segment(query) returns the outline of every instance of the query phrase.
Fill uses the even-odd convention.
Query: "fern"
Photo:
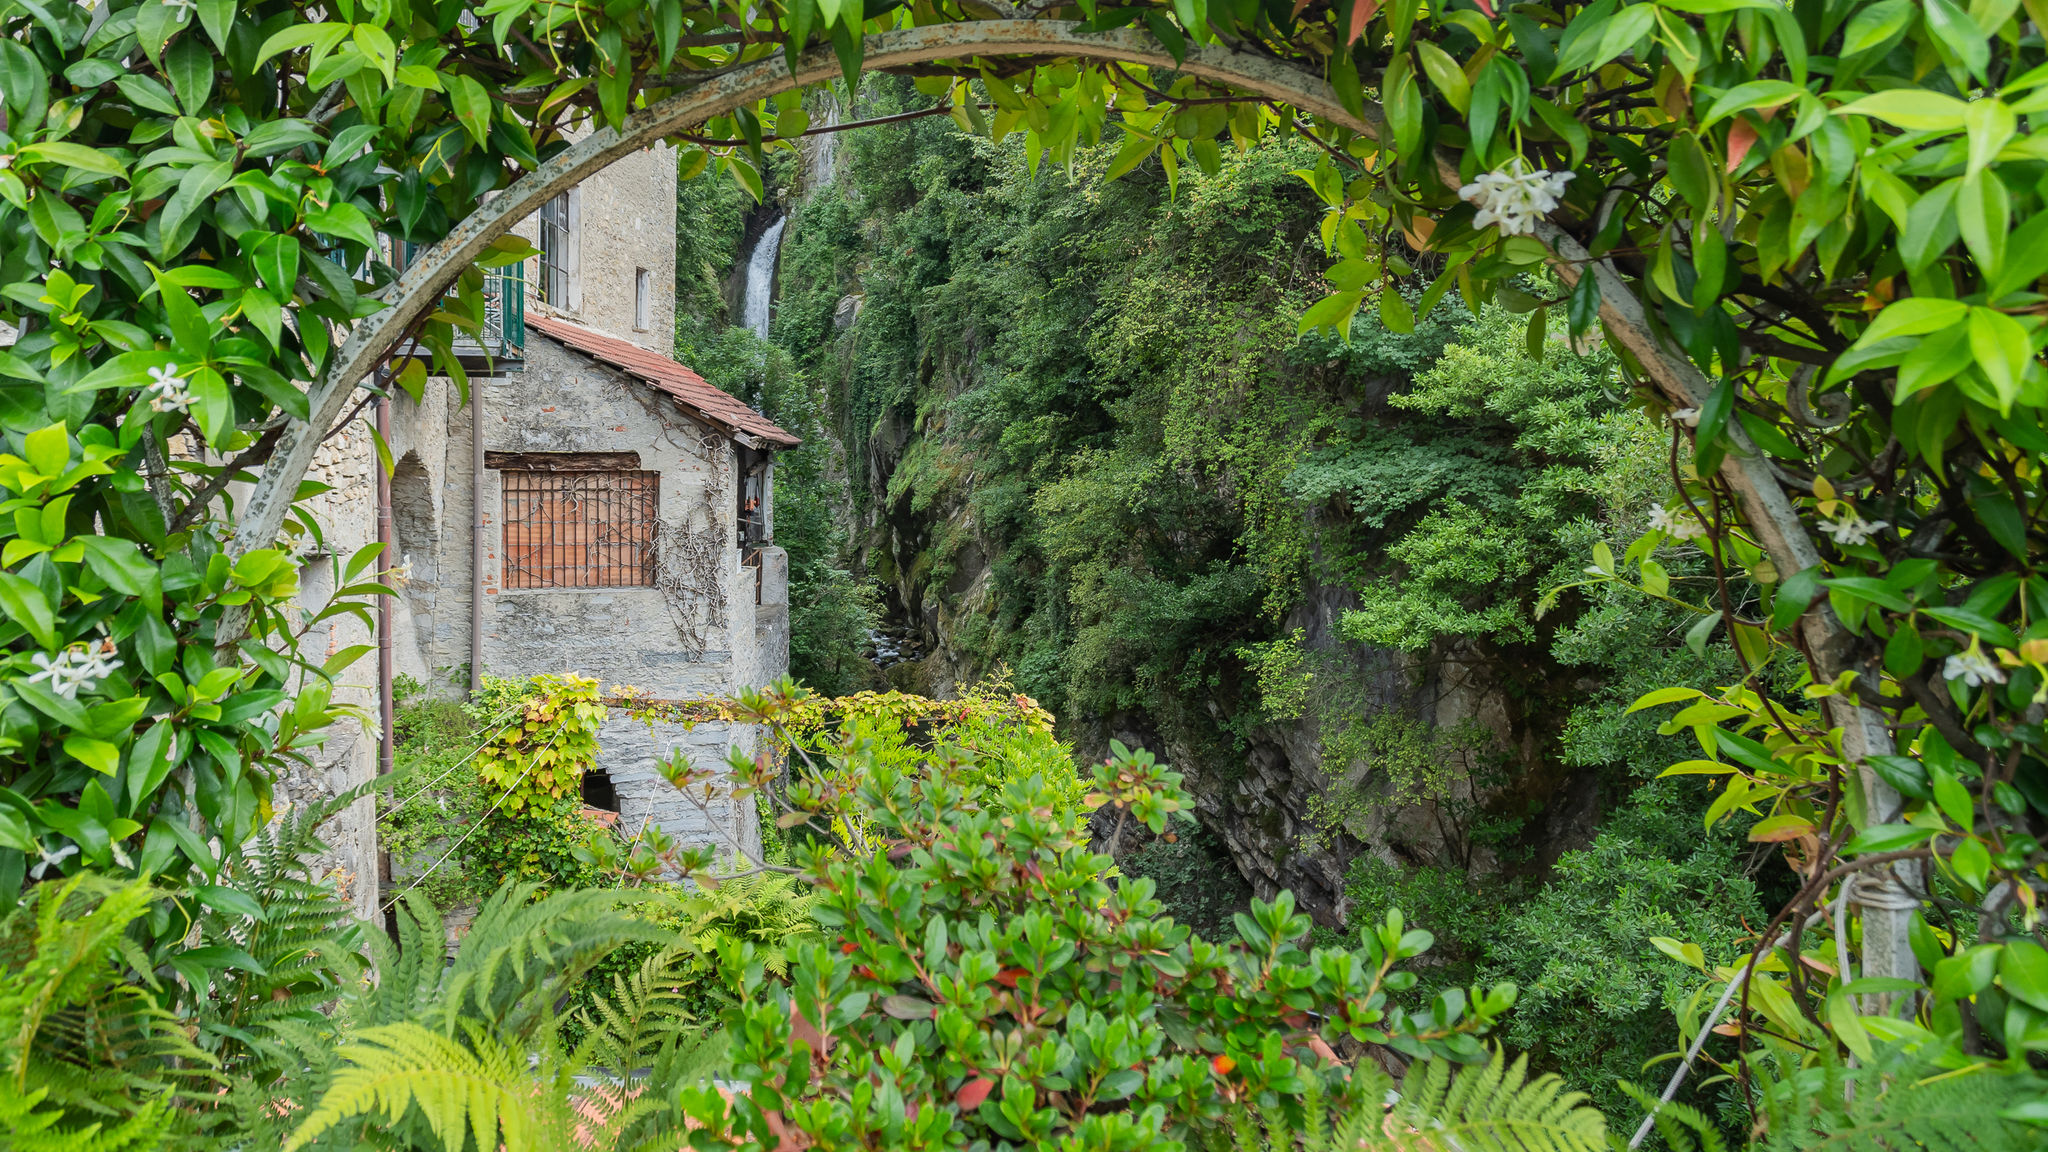
[[[177,1104],[189,1098],[194,1081],[210,1074],[210,1060],[188,1042],[173,1016],[152,1000],[148,963],[125,932],[162,894],[145,882],[120,882],[83,873],[64,881],[36,886],[0,925],[0,1117],[15,1147],[105,1152],[156,1147],[179,1119]]]
[[[1446,1147],[1482,1152],[1605,1152],[1608,1143],[1605,1116],[1585,1103],[1585,1094],[1564,1091],[1562,1079],[1550,1073],[1529,1080],[1524,1056],[1509,1064],[1498,1050],[1487,1064],[1463,1067],[1454,1074],[1445,1060],[1417,1061],[1404,1079],[1401,1095],[1381,1127],[1383,1145],[1404,1152],[1439,1152]]]
[[[162,1145],[176,1117],[168,1099],[160,1098],[147,1102],[125,1118],[110,1125],[104,1118],[68,1124],[63,1110],[39,1108],[49,1094],[46,1088],[20,1093],[9,1083],[0,1085],[0,1132],[6,1135],[0,1146],[11,1152],[147,1152]]]
[[[490,1149],[502,1142],[508,1152],[522,1152],[536,1146],[536,1109],[545,1107],[549,1094],[533,1081],[521,1051],[475,1033],[468,1043],[411,1022],[363,1029],[338,1053],[347,1066],[335,1076],[320,1103],[283,1147],[288,1152],[301,1148],[345,1119],[376,1113],[392,1126],[402,1123],[415,1106],[443,1148],[458,1152],[464,1147],[466,1134],[474,1134],[476,1148]]]
[[[658,926],[626,914],[625,907],[647,899],[643,894],[614,890],[561,890],[537,899],[539,885],[507,883],[482,905],[447,971],[437,1008],[444,1030],[464,1019],[483,1021],[506,1035],[530,1034],[552,1010],[552,1005],[612,949],[632,941],[665,942],[671,935]]]
[[[199,921],[203,945],[236,949],[254,963],[209,972],[211,987],[195,986],[194,1020],[211,1048],[225,1061],[239,1065],[245,1074],[261,1077],[281,1069],[290,1054],[266,1046],[273,1027],[288,1020],[317,1025],[342,988],[359,980],[367,966],[362,925],[355,920],[352,907],[333,886],[313,881],[307,861],[328,847],[318,838],[318,828],[379,783],[374,781],[323,802],[295,807],[253,835],[223,862],[219,882],[250,897],[264,912],[258,919],[207,911]]]
[[[1864,1068],[1846,1069],[1834,1058],[1803,1076],[1770,1077],[1753,1063],[1768,1136],[1763,1146],[1771,1152],[1893,1152],[1904,1147],[1932,1152],[2014,1152],[2038,1149],[2046,1143],[2040,1129],[1999,1117],[2016,1104],[2040,1099],[2048,1090],[2040,1076],[1990,1065],[1974,1065],[1954,1072],[1923,1066],[1900,1055],[1889,1055]],[[1814,1071],[1824,1072],[1810,1092],[1806,1086]]]
[[[1726,1152],[1726,1141],[1721,1131],[1707,1115],[1693,1106],[1677,1101],[1664,1102],[1635,1084],[1623,1081],[1619,1087],[1653,1116],[1654,1128],[1671,1152]]]
[[[453,957],[447,957],[442,919],[426,899],[409,899],[397,920],[399,944],[372,937],[382,979],[350,988],[339,1013],[356,1026],[330,1060],[309,1059],[300,1081],[314,1103],[284,1146],[297,1150],[356,1121],[376,1116],[385,1127],[417,1132],[417,1144],[461,1152],[472,1138],[477,1149],[556,1149],[570,1147],[579,1125],[590,1136],[590,1116],[578,1116],[575,1072],[600,1048],[626,1065],[683,1049],[670,1023],[660,971],[625,986],[632,1006],[601,1023],[600,1036],[572,1054],[559,1051],[557,1005],[594,964],[623,942],[664,938],[662,930],[627,914],[626,906],[644,897],[625,892],[568,890],[540,897],[536,885],[507,884],[485,902]],[[636,1122],[656,1105],[621,1098],[607,1114],[614,1126]],[[298,1032],[297,1044],[317,1040]]]
[[[1392,1081],[1368,1061],[1353,1070],[1347,1100],[1336,1103],[1334,1125],[1319,1090],[1303,1094],[1302,1120],[1297,1124],[1278,1110],[1261,1109],[1256,1123],[1244,1112],[1234,1118],[1233,1152],[1345,1152],[1363,1148],[1411,1152],[1607,1152],[1609,1138],[1604,1115],[1584,1103],[1584,1094],[1564,1091],[1559,1077],[1547,1074],[1529,1080],[1524,1057],[1509,1065],[1498,1050],[1488,1064],[1459,1068],[1439,1059],[1413,1063],[1392,1105],[1380,1103]]]

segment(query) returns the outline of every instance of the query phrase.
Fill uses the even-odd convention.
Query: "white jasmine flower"
[[[1673,410],[1668,417],[1678,423],[1688,427],[1696,428],[1700,418],[1700,411],[1695,406]]]
[[[1473,222],[1476,229],[1496,224],[1503,237],[1533,233],[1535,220],[1556,208],[1572,173],[1555,173],[1540,169],[1528,170],[1523,158],[1517,157],[1503,168],[1479,175],[1473,182],[1460,188],[1459,196],[1480,208]]]
[[[195,0],[164,0],[164,6],[168,8],[185,10],[190,11],[196,10],[196,4]]]
[[[402,586],[410,581],[412,573],[412,562],[408,553],[402,557],[401,563],[390,568],[386,574],[390,583]]]
[[[1692,515],[1675,515],[1661,506],[1654,506],[1650,514],[1649,529],[1659,531],[1679,540],[1687,540],[1701,537],[1706,534],[1705,527]]]
[[[1873,522],[1863,520],[1857,513],[1849,512],[1843,518],[1823,523],[1819,529],[1841,546],[1852,546],[1864,544],[1879,531],[1889,526],[1889,522],[1880,520]]]
[[[320,544],[314,538],[311,532],[305,532],[295,536],[289,536],[279,543],[293,564],[302,565],[320,552]]]
[[[15,158],[14,154],[0,154],[0,170],[5,170],[11,168]]]
[[[110,641],[102,641],[97,650],[85,644],[75,644],[53,657],[47,653],[35,653],[30,660],[39,670],[28,677],[28,683],[47,682],[51,691],[67,699],[74,699],[81,690],[90,691],[96,684],[122,666],[122,662],[112,657],[116,646]]]
[[[41,880],[49,869],[58,865],[68,858],[79,853],[79,848],[74,844],[68,844],[54,852],[38,845],[38,850],[41,860],[30,869],[30,875],[37,880]]]
[[[1986,656],[1974,641],[1968,651],[1947,657],[1943,671],[1944,678],[1950,680],[1961,680],[1969,687],[1978,687],[1987,684],[2003,684],[2006,680],[2006,675],[1995,662]]]
[[[161,366],[148,369],[152,381],[145,389],[152,410],[158,412],[176,411],[181,413],[188,411],[194,399],[176,365]]]

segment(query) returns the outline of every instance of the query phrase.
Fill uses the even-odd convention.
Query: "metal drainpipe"
[[[487,520],[484,502],[485,463],[484,440],[484,395],[486,382],[480,378],[471,391],[472,423],[472,479],[471,487],[473,510],[471,620],[469,689],[473,697],[482,688],[484,570]]]
[[[378,662],[377,685],[381,726],[378,774],[388,774],[393,771],[395,746],[395,713],[393,695],[394,680],[391,595],[385,594],[378,598]],[[377,540],[383,547],[379,557],[379,582],[388,585],[393,558],[392,504],[391,479],[379,460],[374,468],[376,483],[375,487]],[[387,395],[374,403],[376,433],[388,449],[391,440],[390,399]]]

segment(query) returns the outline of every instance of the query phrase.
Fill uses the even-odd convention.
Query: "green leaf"
[[[1913,297],[1890,304],[1855,342],[1858,347],[1865,347],[1893,337],[1923,335],[1963,322],[1971,311],[1970,306],[1957,301],[1923,297]]]
[[[1400,333],[1414,332],[1415,320],[1408,304],[1395,285],[1390,283],[1380,292],[1379,305],[1379,317],[1389,331]]]
[[[1160,140],[1127,128],[1121,147],[1105,175],[1104,180],[1114,180],[1129,172],[1151,155],[1159,146]]]
[[[1932,794],[1926,769],[1915,759],[1898,755],[1874,755],[1866,758],[1866,762],[1877,776],[1902,795],[1917,799],[1932,799]]]
[[[1961,841],[1950,858],[1950,864],[1958,877],[1971,888],[1980,892],[1985,890],[1991,864],[1989,853],[1983,842],[1972,837]]]
[[[236,7],[234,0],[196,0],[199,19],[209,38],[220,51],[225,52],[228,44],[228,38],[235,17]]]
[[[1936,830],[1901,824],[1886,824],[1866,828],[1856,834],[1842,849],[1842,855],[1849,856],[1897,851],[1916,847],[1937,835]]]
[[[1836,109],[1834,115],[1857,115],[1871,117],[1910,131],[1955,131],[1963,128],[1968,107],[1962,100],[1922,87],[1909,87],[1889,90],[1864,97]]]
[[[1741,111],[1779,107],[1806,94],[1806,88],[1785,81],[1771,80],[1757,80],[1735,86],[1718,96],[1700,121],[1700,126],[1703,130],[1724,119]]]
[[[1655,25],[1656,7],[1651,4],[1637,4],[1621,8],[1603,21],[1593,24],[1590,31],[1577,37],[1560,55],[1559,66],[1560,72],[1596,69],[1619,56],[1649,34]],[[1589,9],[1573,21],[1574,25],[1592,13]]]
[[[245,917],[259,921],[268,920],[268,915],[260,904],[250,895],[237,889],[222,886],[198,885],[193,888],[194,893],[202,903],[223,914],[235,917]]]
[[[1984,642],[2012,648],[2018,641],[2008,627],[1980,613],[1967,608],[1925,607],[1920,610],[1922,614],[1967,633],[1981,638]]]
[[[2048,951],[2032,940],[2020,939],[2007,942],[1999,960],[1998,983],[2007,994],[2040,1010],[2048,1011]]]
[[[1969,154],[1966,176],[1975,176],[1985,171],[2006,144],[2017,132],[2017,119],[2012,109],[1996,98],[1988,97],[1965,105],[1963,116],[1969,144]]]
[[[233,173],[233,164],[227,160],[196,165],[187,170],[163,210],[159,233],[166,237],[173,236],[185,219],[197,211],[226,183]]]
[[[84,145],[60,142],[46,142],[25,146],[18,151],[17,156],[24,161],[61,164],[81,171],[102,175],[126,178],[127,170],[118,160],[104,152]]]
[[[1429,78],[1432,84],[1457,111],[1464,114],[1470,106],[1471,89],[1462,69],[1450,55],[1434,43],[1424,40],[1417,43],[1416,50],[1424,72]]]
[[[2019,395],[2032,352],[2027,331],[2017,321],[1991,308],[1974,305],[1968,309],[1969,346],[1977,366],[1991,383],[1997,395],[2001,413],[2009,412]]]
[[[203,111],[215,84],[215,56],[198,39],[188,36],[179,40],[165,55],[165,68],[179,102],[189,115],[198,115]]]
[[[1936,804],[1955,826],[1966,832],[1974,830],[1975,802],[1968,788],[1951,773],[1938,766],[1928,765],[1927,770],[1931,793]]]
[[[1704,693],[1697,689],[1679,686],[1674,686],[1654,690],[1640,697],[1632,703],[1625,714],[1630,714],[1650,707],[1703,697]]]
[[[349,240],[374,249],[378,240],[368,218],[361,210],[350,204],[336,202],[323,206],[311,206],[305,212],[303,218],[306,226],[321,235]]]
[[[1413,68],[1407,53],[1395,55],[1384,75],[1381,89],[1388,122],[1393,132],[1396,154],[1404,158],[1413,155],[1420,143],[1423,123],[1422,98],[1414,79]]]
[[[42,648],[54,651],[58,646],[54,611],[41,589],[31,582],[14,573],[0,571],[0,608],[10,620],[24,628]]]
[[[1985,78],[1991,52],[1984,34],[1970,17],[1947,0],[1924,0],[1924,10],[1927,26],[1937,40],[1981,83]]]
[[[1843,34],[1840,57],[1848,59],[1884,45],[1901,32],[1917,15],[1918,9],[1913,0],[1884,0],[1880,3],[1859,9],[1849,21]],[[1925,89],[1913,90],[1925,94]]]
[[[63,745],[65,753],[105,775],[113,775],[119,767],[120,749],[113,743],[75,734],[64,738]]]

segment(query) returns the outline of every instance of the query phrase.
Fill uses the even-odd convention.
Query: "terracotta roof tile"
[[[731,395],[715,387],[685,365],[638,346],[558,318],[528,314],[527,326],[568,346],[645,381],[724,430],[742,432],[784,449],[801,444],[801,439],[784,430]]]

